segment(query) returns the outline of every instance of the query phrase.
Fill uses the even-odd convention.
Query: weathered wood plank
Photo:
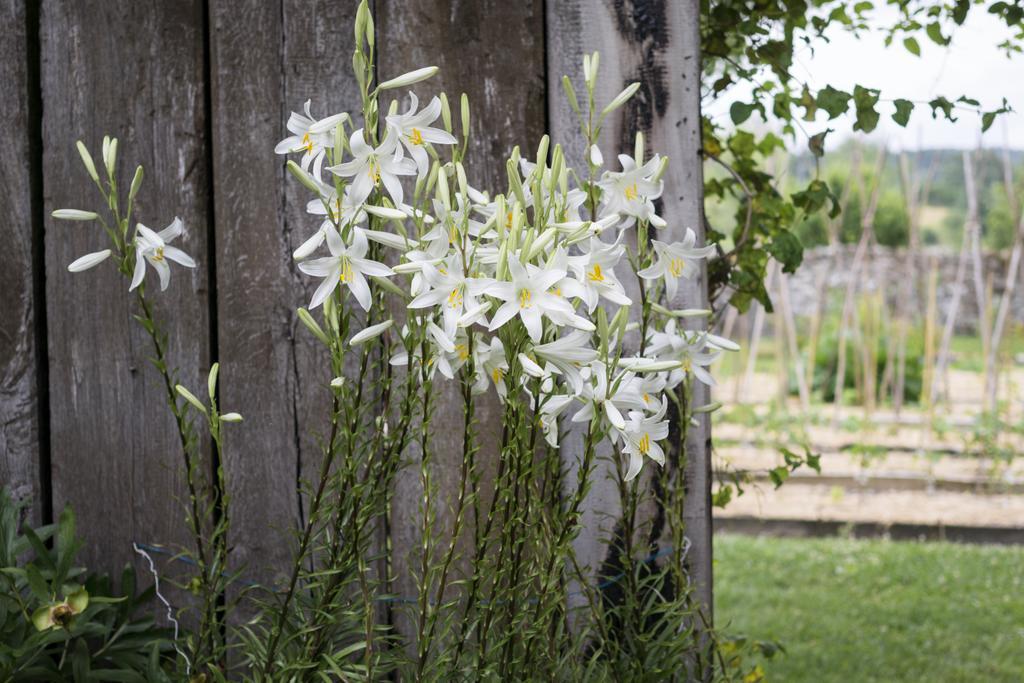
[[[32,170],[37,168],[32,142],[35,136],[31,117],[38,114],[30,103],[39,84],[29,74],[30,52],[36,49],[27,34],[28,26],[25,0],[3,0],[0,4],[0,25],[4,26],[5,36],[0,46],[0,82],[5,83],[6,96],[0,102],[0,117],[6,123],[0,130],[0,148],[4,149],[6,162],[0,165],[0,212],[5,218],[0,224],[0,290],[0,390],[0,484],[17,499],[27,501],[32,521],[38,521],[46,514],[41,497],[41,452],[39,426],[39,375],[36,325],[41,324],[39,304],[35,297],[35,280],[42,281],[42,272],[33,272],[38,239],[33,203]]]
[[[210,4],[212,113],[218,268],[219,348],[224,405],[242,413],[247,423],[233,432],[226,453],[232,492],[235,561],[248,566],[247,574],[270,581],[288,570],[295,550],[285,539],[303,513],[297,485],[315,475],[322,453],[316,437],[325,431],[330,400],[326,387],[331,378],[329,357],[297,321],[294,310],[307,304],[317,283],[298,273],[290,255],[319,225],[319,219],[304,212],[310,194],[284,172],[284,158],[274,154],[274,145],[287,134],[284,125],[290,111],[301,111],[304,101],[311,98],[314,114],[321,115],[359,107],[356,83],[349,72],[355,4],[297,1],[244,5],[216,0]]]
[[[246,575],[267,582],[287,568],[291,548],[281,537],[295,522],[298,509],[295,487],[298,453],[295,422],[292,290],[294,286],[289,269],[287,237],[283,229],[283,172],[272,147],[279,137],[284,109],[280,50],[282,42],[281,8],[278,3],[243,4],[214,1],[209,4],[211,112],[213,139],[213,179],[216,240],[218,316],[217,323],[221,405],[242,414],[246,422],[230,431],[224,454],[229,481],[234,563],[245,566]]]
[[[635,130],[644,131],[648,153],[657,151],[671,158],[660,212],[670,224],[657,237],[668,242],[680,240],[689,226],[698,233],[698,244],[703,238],[702,201],[702,171],[700,153],[700,100],[699,5],[695,1],[606,3],[599,0],[555,0],[547,5],[548,83],[560,83],[563,75],[570,75],[578,93],[582,93],[582,56],[596,50],[602,54],[596,99],[601,107],[630,82],[640,81],[642,86],[630,103],[609,117],[603,128],[600,144],[605,160],[613,160],[618,153],[632,153]],[[689,429],[686,442],[686,526],[691,545],[688,558],[699,599],[711,613],[710,432],[707,417],[702,415],[700,427]],[[607,470],[597,470],[584,515],[586,528],[576,543],[580,558],[595,570],[607,561],[607,545],[603,543],[619,515],[618,494]],[[585,142],[581,139],[576,118],[564,97],[552,87],[548,111],[553,140],[564,145],[571,164],[581,168]],[[704,271],[678,292],[676,307],[706,307],[707,298]],[[572,468],[578,457],[568,442],[562,454]],[[694,401],[705,404],[708,395],[702,388]]]
[[[80,560],[94,570],[117,570],[133,557],[131,542],[184,543],[182,458],[174,422],[166,406],[163,386],[147,359],[153,355],[150,340],[132,318],[136,305],[126,282],[109,262],[84,274],[69,274],[66,267],[74,258],[105,247],[108,239],[97,225],[63,223],[47,217],[56,208],[92,208],[102,204],[75,151],[73,142],[80,138],[97,152],[104,132],[121,138],[121,187],[127,188],[137,161],[145,167],[146,178],[138,201],[137,220],[160,229],[178,215],[188,230],[180,245],[201,265],[193,270],[175,268],[167,292],[160,292],[150,271],[148,292],[169,337],[169,363],[181,367],[180,382],[198,388],[205,377],[210,349],[207,279],[207,173],[204,110],[203,27],[202,2],[134,2],[130,1],[45,2],[41,16],[44,200],[46,236],[45,254],[54,509],[73,505],[85,543]]]
[[[441,91],[448,92],[457,120],[459,93],[468,93],[472,115],[473,139],[465,162],[471,185],[491,191],[503,191],[507,183],[504,161],[517,144],[527,151],[535,149],[545,126],[545,76],[543,42],[543,4],[536,0],[512,3],[501,0],[485,0],[478,2],[439,0],[377,0],[379,75],[384,80],[421,66],[438,65],[439,75],[414,87],[422,103]],[[463,410],[458,384],[438,377],[435,389],[432,437],[433,480],[438,486],[440,500],[435,501],[439,527],[450,532],[462,458]],[[417,594],[408,562],[418,562],[422,520],[420,508],[423,497],[417,464],[401,472],[397,480],[391,523],[391,539],[394,550],[395,591],[403,595]],[[480,450],[477,456],[484,482],[492,480],[500,447],[501,411],[494,393],[477,398],[476,411]],[[472,520],[467,520],[463,539],[472,538]],[[396,97],[405,97],[405,91],[396,91]],[[486,506],[490,494],[484,493]]]
[[[351,67],[354,44],[353,25],[358,2],[333,2],[329,0],[285,0],[283,13],[285,37],[283,54],[284,102],[287,111],[299,111],[308,98],[314,115],[321,117],[345,111],[358,120],[362,100]],[[329,354],[300,323],[293,336],[297,388],[295,409],[298,416],[299,476],[305,480],[315,479],[323,456],[322,441],[328,434],[331,397],[328,385],[332,378]],[[299,273],[290,255],[320,226],[321,217],[308,214],[306,208],[311,194],[289,175],[285,187],[285,205],[284,228],[288,237],[287,257],[293,278],[291,313],[299,306],[307,306],[320,280]],[[350,353],[346,359],[346,377],[358,377],[359,353]],[[363,313],[355,306],[357,313],[353,333],[362,327]],[[281,117],[278,132],[282,138],[286,135]],[[366,403],[374,400],[374,392],[366,392]],[[373,388],[372,378],[366,380],[365,386]],[[308,512],[308,501],[303,501],[303,511]]]

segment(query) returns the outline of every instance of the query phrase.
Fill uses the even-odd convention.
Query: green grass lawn
[[[722,535],[715,538],[715,579],[716,625],[727,634],[780,642],[787,652],[763,663],[767,681],[859,682],[936,681],[1024,681],[1024,548],[836,539],[772,539]]]

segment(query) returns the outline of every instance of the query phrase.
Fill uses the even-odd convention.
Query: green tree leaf
[[[921,52],[919,42],[913,37],[909,37],[904,39],[903,43],[906,49],[910,52],[916,56],[920,56]]]
[[[743,102],[735,101],[730,107],[730,116],[734,124],[739,125],[745,122],[750,116],[754,108],[752,105]]]
[[[829,115],[829,119],[834,119],[847,111],[849,107],[850,94],[844,91],[836,89],[827,84],[823,89],[818,92],[817,101],[818,107],[826,111]]]
[[[896,110],[892,117],[894,121],[902,127],[906,127],[909,121],[910,116],[914,108],[914,103],[905,99],[895,99],[894,104]]]

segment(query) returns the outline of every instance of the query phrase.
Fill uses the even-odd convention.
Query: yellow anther
[[[680,258],[674,258],[670,260],[668,268],[670,273],[673,277],[680,277],[683,272],[685,264],[684,260]]]
[[[635,183],[625,188],[624,194],[626,199],[631,201],[636,200],[638,196],[637,184]]]
[[[153,260],[158,261],[163,261],[165,257],[164,256],[164,246],[158,246],[155,250],[155,252],[153,256]]]
[[[650,440],[649,436],[646,432],[641,438],[638,443],[638,449],[641,454],[647,455],[650,449]]]
[[[465,362],[469,357],[469,353],[467,345],[463,344],[459,344],[455,346],[458,357]]]
[[[519,293],[519,298],[520,308],[529,308],[532,304],[532,293],[527,289],[522,289]]]
[[[492,378],[494,383],[497,384],[502,380],[503,374],[500,368],[495,368],[492,372]]]
[[[302,145],[306,150],[306,151],[311,153],[313,150],[313,143],[310,135],[307,131],[302,138]]]
[[[421,133],[419,129],[414,127],[410,136],[410,142],[415,145],[423,145],[424,141]]]
[[[506,226],[507,230],[512,228],[513,213],[512,211],[508,211],[506,217]]]
[[[588,279],[595,282],[601,282],[606,281],[602,271],[600,264],[594,264],[593,268],[588,274]]]
[[[350,262],[346,259],[342,259],[342,267],[339,276],[339,281],[342,283],[347,283],[352,281],[353,277],[353,271]]]
[[[450,293],[448,297],[448,305],[453,308],[457,308],[461,306],[463,302],[463,297],[460,287],[455,287]]]

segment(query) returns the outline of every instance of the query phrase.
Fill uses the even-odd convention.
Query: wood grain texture
[[[222,405],[245,416],[245,423],[233,431],[224,450],[231,495],[232,565],[253,580],[268,585],[283,585],[291,571],[296,551],[294,532],[303,525],[308,508],[302,493],[319,468],[331,400],[327,385],[332,378],[329,354],[297,320],[296,309],[307,305],[318,281],[300,274],[290,254],[318,228],[321,220],[304,211],[311,194],[285,171],[286,156],[274,154],[275,143],[289,135],[285,125],[291,111],[302,111],[305,100],[310,99],[314,115],[323,116],[360,105],[349,66],[355,3],[291,0],[248,4],[213,0],[209,4],[211,102],[217,254],[218,333]],[[234,618],[245,620],[245,609]]]
[[[689,226],[698,233],[698,243],[703,242],[702,195],[703,184],[700,151],[700,99],[699,4],[694,0],[553,0],[547,4],[548,83],[560,83],[563,75],[570,76],[578,93],[586,92],[582,82],[582,55],[596,50],[602,54],[596,99],[600,108],[631,82],[640,81],[641,88],[630,103],[607,118],[599,144],[605,159],[613,164],[617,153],[632,153],[635,130],[644,131],[648,154],[657,151],[671,158],[659,211],[669,223],[656,237],[667,242],[680,240]],[[699,599],[711,614],[710,431],[706,415],[701,417],[699,427],[689,429],[686,441],[686,527],[691,544],[688,559]],[[580,557],[595,571],[607,561],[604,539],[613,529],[620,514],[618,496],[607,466],[597,470],[584,515],[586,528],[576,543]],[[564,145],[571,165],[582,167],[584,145],[575,116],[561,92],[555,93],[553,85],[549,105],[549,118],[553,141]],[[674,307],[705,307],[707,300],[704,272],[680,288]],[[562,451],[568,467],[574,469],[581,440],[574,433]],[[698,405],[707,402],[707,391],[700,387],[694,399]]]
[[[232,434],[226,453],[232,490],[235,546],[233,559],[262,581],[273,581],[289,569],[294,550],[288,536],[304,512],[296,486],[315,475],[322,453],[317,438],[325,434],[331,397],[326,388],[331,378],[329,356],[296,319],[296,308],[307,305],[317,281],[298,273],[290,253],[318,228],[321,220],[304,212],[310,194],[284,171],[285,157],[274,154],[274,145],[289,134],[284,127],[290,111],[302,111],[304,100],[311,99],[314,116],[359,108],[358,90],[350,71],[355,3],[291,1],[243,4],[218,0],[210,3],[210,30],[215,203],[217,222],[219,342],[224,407],[243,413],[246,425]]]
[[[538,0],[510,2],[498,0],[376,0],[379,51],[378,70],[382,81],[421,66],[438,65],[441,71],[433,78],[415,87],[422,103],[443,90],[448,93],[457,122],[460,92],[468,93],[471,111],[473,138],[465,163],[471,185],[491,191],[504,191],[507,183],[504,162],[516,144],[527,150],[534,150],[545,128],[545,76],[543,36],[543,4]],[[457,383],[437,378],[431,433],[434,482],[438,484],[440,500],[435,502],[439,525],[450,533],[462,459],[463,407]],[[419,453],[411,449],[409,455],[414,464],[398,475],[391,520],[391,534],[394,551],[395,591],[403,595],[416,595],[409,563],[418,562],[416,550],[420,545],[422,489],[419,479]],[[477,456],[483,480],[492,480],[500,447],[501,409],[493,392],[477,398],[477,433],[481,448]],[[473,530],[471,519],[464,526],[463,539],[470,539]],[[404,91],[396,91],[396,97],[406,97]],[[484,493],[485,506],[491,495]]]
[[[149,364],[153,346],[143,330],[134,322],[135,300],[111,261],[86,273],[70,274],[66,267],[75,257],[107,247],[107,238],[98,224],[58,222],[48,216],[55,208],[91,208],[103,205],[73,146],[78,138],[98,153],[103,133],[120,138],[121,188],[127,188],[136,163],[144,165],[146,176],[138,201],[137,220],[159,229],[180,215],[188,231],[178,244],[201,265],[195,269],[174,268],[169,289],[161,293],[150,270],[148,292],[169,337],[169,364],[182,368],[181,383],[198,389],[208,367],[209,339],[206,240],[208,174],[205,137],[202,3],[197,0],[171,3],[106,1],[44,3],[40,19],[44,154],[45,253],[54,510],[73,506],[85,544],[79,559],[93,570],[118,570],[133,557],[131,542],[184,543],[182,458],[174,425],[157,372]]]
[[[0,25],[4,26],[4,38],[0,45],[0,82],[5,83],[5,95],[0,102],[0,115],[5,124],[0,130],[0,148],[4,149],[5,163],[0,164],[0,213],[4,218],[0,225],[0,304],[0,486],[9,489],[14,498],[27,502],[31,519],[38,522],[44,514],[41,497],[38,374],[39,359],[36,346],[36,326],[39,321],[38,303],[34,299],[35,278],[42,278],[42,272],[34,273],[34,229],[32,171],[34,167],[31,145],[33,134],[29,102],[32,90],[38,86],[29,76],[30,42],[27,35],[26,6],[24,0],[3,0],[0,4]]]

